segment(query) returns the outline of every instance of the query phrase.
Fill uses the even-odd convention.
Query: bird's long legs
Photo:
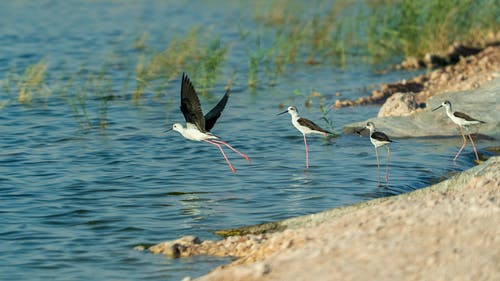
[[[466,146],[467,140],[466,138],[463,130],[461,126],[460,129],[463,139],[463,143],[461,147],[454,158],[453,161],[457,161],[456,160],[465,146]]]
[[[303,134],[304,141],[306,154],[306,168],[307,170],[309,166],[308,155],[308,147],[307,143],[306,136],[307,135]]]
[[[377,163],[378,179],[379,184],[380,182],[380,165],[378,153],[378,149],[379,148],[375,147],[376,157]]]
[[[249,162],[251,162],[250,158],[248,156],[237,150],[230,145],[228,143],[221,140],[210,140],[213,142],[218,143],[224,145],[233,151],[241,156]]]
[[[386,145],[387,149],[387,153],[386,168],[386,182],[388,182],[388,166],[390,155],[390,149],[388,145]]]
[[[477,161],[479,161],[479,159],[477,149],[474,142],[471,134],[468,134],[468,136],[472,144],[473,148]]]
[[[220,144],[211,140],[203,140],[203,141],[214,145],[218,147],[226,161],[230,168],[233,173],[236,173],[236,171],[234,167],[230,161],[227,157],[222,148]]]

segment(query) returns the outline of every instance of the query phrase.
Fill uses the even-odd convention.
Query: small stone
[[[374,91],[373,90],[372,95],[373,98],[378,100],[379,99],[383,98],[384,96],[384,92],[382,91]]]
[[[159,244],[153,246],[148,249],[154,254],[164,254],[168,256],[173,258],[177,258],[181,256],[184,251],[188,248],[201,243],[198,237],[194,236],[185,236],[176,240],[163,242]]]
[[[406,58],[401,64],[400,67],[404,69],[414,69],[419,68],[425,66],[425,63],[422,61],[414,57],[408,57],[410,58]]]
[[[431,80],[435,80],[439,77],[442,72],[441,70],[435,70],[430,73],[430,78]]]
[[[143,251],[147,248],[143,245],[138,245],[133,248],[133,249],[137,251]]]

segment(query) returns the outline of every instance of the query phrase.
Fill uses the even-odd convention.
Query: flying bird
[[[237,150],[231,146],[229,144],[210,132],[213,127],[220,116],[226,105],[229,97],[229,91],[228,89],[219,102],[205,115],[203,114],[198,96],[190,80],[187,75],[183,72],[181,87],[181,103],[180,108],[186,122],[186,127],[184,127],[179,123],[175,123],[168,131],[173,130],[179,132],[184,138],[195,141],[202,141],[217,146],[233,173],[237,172],[222,148],[222,144],[235,152],[250,162],[250,158],[246,155]]]

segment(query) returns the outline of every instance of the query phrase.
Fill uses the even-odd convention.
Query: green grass
[[[381,0],[377,1],[369,1],[368,23],[366,27],[366,44],[372,56],[384,58],[390,55],[399,54],[406,56],[422,57],[427,53],[442,52],[455,42],[460,42],[475,45],[482,45],[489,34],[494,34],[500,32],[500,6],[497,1],[491,0],[431,0],[427,1],[421,0]]]

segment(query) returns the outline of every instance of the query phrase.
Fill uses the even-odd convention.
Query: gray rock
[[[372,118],[367,120],[346,125],[343,129],[343,133],[354,133],[360,128],[365,126],[366,122],[370,121],[374,122],[378,129],[393,137],[415,137],[438,136],[446,136],[459,135],[460,132],[455,124],[448,118],[444,109],[433,111],[430,110],[437,106],[444,100],[449,100],[452,104],[454,111],[461,111],[475,118],[486,122],[486,124],[482,124],[473,129],[473,131],[479,130],[480,134],[496,138],[500,137],[500,78],[496,78],[491,81],[482,85],[478,88],[470,91],[453,92],[437,95],[429,99],[426,109],[408,116],[392,116],[380,118]]]
[[[379,111],[378,117],[397,116],[406,116],[412,114],[413,111],[417,109],[417,105],[414,93],[402,93],[398,92],[389,97],[382,106]]]

